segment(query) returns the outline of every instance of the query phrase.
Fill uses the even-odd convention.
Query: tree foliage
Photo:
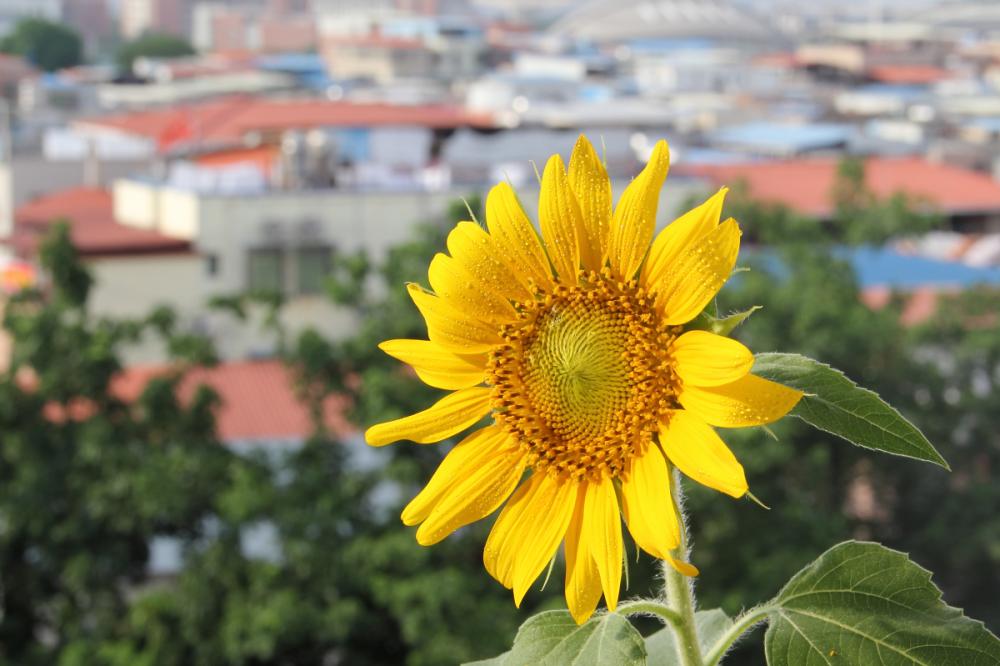
[[[144,57],[153,58],[173,58],[193,55],[197,52],[188,41],[175,35],[153,32],[155,33],[147,33],[121,45],[117,53],[117,62],[121,71],[130,71],[136,59]]]
[[[18,21],[11,33],[0,39],[0,52],[19,55],[34,65],[46,71],[53,71],[78,65],[83,61],[83,44],[79,34],[65,25],[38,18],[24,18]]]

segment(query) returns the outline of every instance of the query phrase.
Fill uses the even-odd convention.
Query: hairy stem
[[[637,600],[621,604],[617,610],[618,613],[626,616],[635,615],[653,615],[660,619],[666,624],[675,627],[680,624],[681,620],[680,616],[673,610],[662,603],[654,600]]]
[[[665,582],[665,594],[667,605],[678,615],[680,622],[674,625],[678,654],[681,666],[704,666],[698,640],[694,615],[694,598],[689,579],[679,572],[668,562],[664,561],[662,564]],[[687,543],[687,527],[680,496],[680,475],[674,470],[672,489],[672,498],[681,527],[681,541],[674,555],[681,559],[687,559],[688,552]]]
[[[731,646],[745,633],[757,624],[763,621],[773,609],[768,606],[761,606],[749,610],[738,617],[728,631],[721,636],[710,649],[704,660],[704,666],[717,666]]]

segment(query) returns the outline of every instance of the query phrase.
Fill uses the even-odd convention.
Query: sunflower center
[[[539,291],[533,301],[519,305],[520,320],[502,329],[505,344],[492,353],[490,366],[497,419],[528,453],[531,467],[559,475],[582,477],[616,476],[625,470],[631,457],[647,447],[667,411],[677,407],[678,381],[668,349],[680,329],[661,325],[649,297],[635,282],[622,283],[592,272],[583,274],[575,286],[558,285],[549,293]]]

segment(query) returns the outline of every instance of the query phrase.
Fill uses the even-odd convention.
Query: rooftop
[[[189,251],[190,247],[187,241],[169,237],[158,232],[122,225],[114,220],[112,194],[104,189],[81,187],[61,191],[29,201],[15,210],[15,228],[12,243],[20,256],[31,256],[36,252],[39,242],[54,221],[65,220],[70,224],[70,236],[75,247],[83,256],[97,256],[176,253]]]
[[[336,127],[418,126],[437,129],[464,127],[494,127],[493,118],[489,114],[469,112],[459,106],[443,104],[406,105],[315,100],[278,100],[237,96],[200,103],[82,119],[76,122],[77,127],[117,131],[134,136],[158,141],[167,133],[176,133],[182,124],[191,140],[213,144],[232,144],[240,142],[250,132],[278,132],[288,130]]]
[[[295,388],[294,378],[288,367],[278,360],[249,360],[228,362],[212,367],[199,367],[187,371],[178,384],[177,397],[184,404],[189,404],[198,389],[203,386],[210,388],[219,396],[220,404],[215,413],[218,437],[226,444],[265,442],[299,442],[313,435],[315,431],[308,407],[299,398]],[[110,389],[112,394],[128,404],[138,400],[151,381],[167,376],[178,369],[167,364],[129,367],[113,378]],[[347,438],[356,432],[345,416],[347,398],[332,395],[324,403],[323,421],[330,433],[339,438]],[[46,407],[46,414],[55,421],[87,419],[93,412],[94,406],[88,400],[80,399],[65,407],[54,403]],[[36,381],[29,372],[18,378],[27,389]]]
[[[873,67],[868,70],[868,75],[872,80],[889,84],[900,84],[923,85],[932,84],[952,76],[948,70],[938,67],[926,65],[904,64],[889,64]]]
[[[957,215],[1000,211],[1000,184],[986,174],[955,166],[910,157],[904,158],[871,158],[865,161],[866,183],[878,197],[887,197],[901,192],[930,204],[948,214]],[[833,158],[818,158],[732,164],[692,165],[685,170],[688,174],[703,177],[715,186],[745,183],[750,197],[762,201],[783,204],[798,212],[819,217],[829,217],[833,211],[832,193],[839,162]]]
[[[286,365],[277,360],[250,360],[223,363],[214,367],[193,369],[186,373],[177,388],[181,402],[190,400],[201,385],[208,386],[220,396],[221,404],[216,416],[219,437],[226,443],[264,440],[277,441],[300,441],[312,435],[314,430],[308,407],[297,397],[293,376]],[[128,401],[136,400],[151,380],[171,372],[170,366],[136,366],[128,369],[113,381],[112,390],[122,399]],[[329,397],[324,404],[324,422],[330,433],[345,439],[356,431],[345,417],[346,397]]]
[[[850,124],[826,123],[795,124],[767,122],[762,121],[721,128],[710,136],[711,143],[758,153],[781,156],[790,156],[808,152],[844,146],[849,142],[856,131]]]

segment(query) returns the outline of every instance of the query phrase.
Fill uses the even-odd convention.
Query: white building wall
[[[177,260],[160,257],[96,260],[94,312],[112,316],[141,316],[160,303],[174,307],[188,327],[213,337],[222,358],[243,358],[274,353],[278,339],[263,326],[264,310],[251,309],[249,322],[240,322],[228,313],[210,311],[206,305],[213,296],[233,296],[245,293],[249,286],[248,256],[253,249],[281,249],[285,255],[286,286],[295,286],[296,249],[329,247],[334,254],[348,255],[364,249],[377,262],[384,257],[388,249],[408,240],[416,223],[437,219],[460,193],[394,192],[296,191],[236,197],[206,195],[129,180],[115,182],[114,195],[116,216],[121,222],[193,241],[193,254]],[[287,297],[281,313],[283,326],[293,335],[309,326],[329,337],[341,337],[352,332],[357,324],[351,311],[334,305],[325,294],[295,294],[293,290]],[[131,360],[156,361],[163,351],[147,344],[134,352]]]
[[[99,257],[89,260],[88,265],[99,288],[94,290],[90,304],[94,312],[113,317],[131,317],[142,316],[158,305],[167,305],[182,313],[192,314],[203,303],[202,258],[194,254],[171,254],[167,255]]]

